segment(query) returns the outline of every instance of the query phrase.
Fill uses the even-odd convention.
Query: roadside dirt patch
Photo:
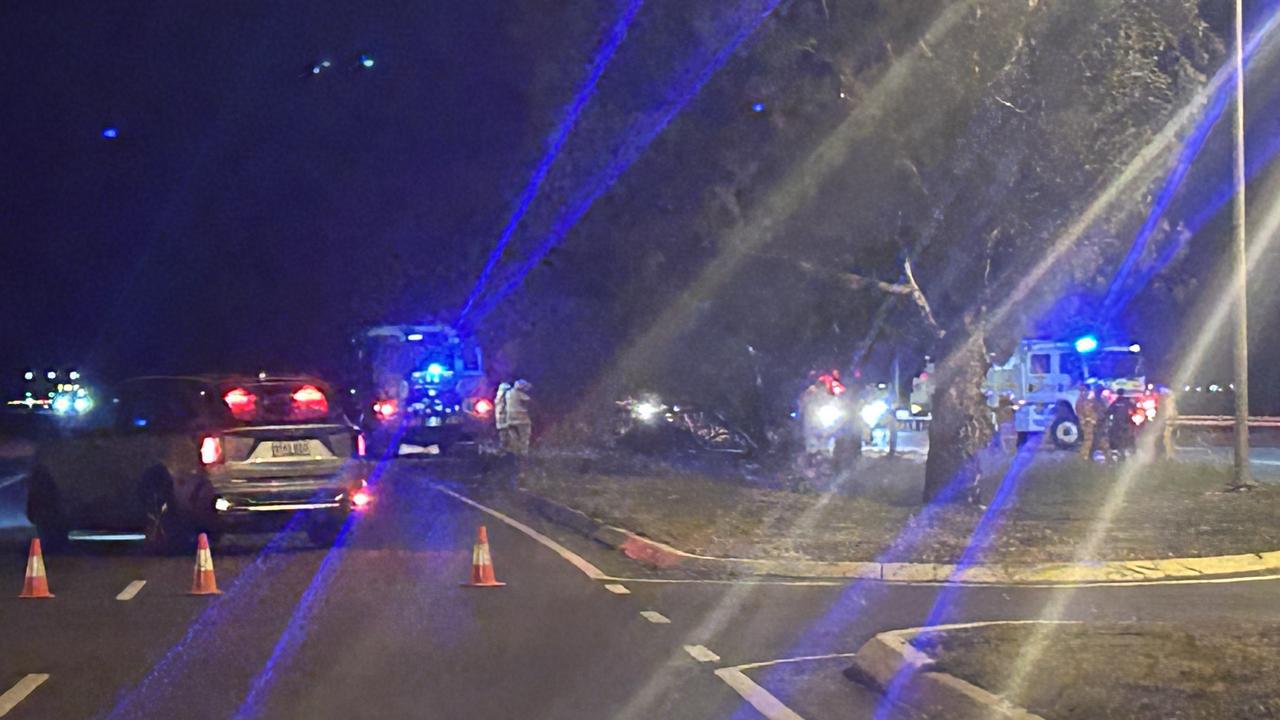
[[[939,562],[1060,562],[1220,555],[1280,549],[1280,491],[1267,486],[1248,493],[1226,493],[1227,470],[1212,466],[1181,463],[1157,463],[1134,471],[1045,454],[1020,473],[1010,473],[1007,459],[995,464],[984,485],[982,505],[918,505],[921,464],[900,459],[864,458],[851,472],[820,485],[794,483],[760,468],[728,463],[698,466],[614,457],[565,461],[541,458],[524,467],[518,482],[530,491],[686,551],[705,555],[743,558]]]
[[[1050,720],[1082,720],[1195,718],[1199,720],[1235,720],[1241,718],[1280,718],[1280,625],[1174,625],[1136,623],[1096,625],[999,625],[924,633],[911,643],[939,661],[939,669],[973,683]],[[1030,667],[1020,688],[1010,686],[1021,665]]]

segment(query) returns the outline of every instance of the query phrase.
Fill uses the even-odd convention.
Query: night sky
[[[7,4],[0,11],[0,41],[6,49],[0,80],[5,90],[0,153],[5,165],[0,187],[3,247],[0,265],[5,340],[0,359],[7,381],[28,366],[76,364],[109,375],[149,371],[320,365],[391,281],[390,266],[407,258],[462,267],[458,288],[440,288],[439,304],[457,303],[474,276],[545,129],[529,118],[533,80],[526,48],[538,40],[556,43],[554,12],[532,28],[495,3],[378,3],[375,11],[353,3],[232,3],[207,5]],[[332,64],[313,76],[309,68],[323,59]],[[373,68],[360,65],[361,53],[373,58]]]
[[[433,311],[455,311],[466,297],[616,6],[602,2],[597,18],[565,3],[380,2],[373,9],[325,0],[307,3],[223,3],[210,5],[6,4],[0,7],[0,82],[5,89],[0,140],[0,302],[3,306],[0,388],[11,389],[27,368],[76,367],[101,379],[151,372],[277,369],[333,371],[358,323],[384,319],[416,320]],[[1169,366],[1181,343],[1203,330],[1137,298],[1132,331]],[[1280,336],[1268,331],[1280,296],[1264,267],[1257,280],[1255,377],[1274,387]],[[1183,193],[1174,214],[1191,214],[1221,175],[1230,155],[1220,126],[1191,180],[1203,189]],[[1221,213],[1209,223],[1190,256],[1204,287],[1225,245],[1226,217]],[[1279,136],[1277,85],[1269,82],[1251,131],[1257,141]],[[1276,187],[1269,151],[1257,178],[1259,190]],[[406,266],[439,270],[429,282],[406,282]],[[1210,362],[1219,379],[1228,365],[1221,351]]]

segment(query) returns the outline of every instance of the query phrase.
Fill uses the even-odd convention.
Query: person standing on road
[[[1080,456],[1084,459],[1089,460],[1093,457],[1095,435],[1096,429],[1101,412],[1097,401],[1086,384],[1081,384],[1078,389],[1078,393],[1074,408],[1080,430],[1079,449]]]
[[[1119,388],[1115,391],[1116,396],[1106,414],[1107,424],[1107,434],[1111,452],[1118,459],[1123,459],[1133,451],[1135,435],[1135,426],[1132,419],[1136,407],[1132,400],[1127,397],[1123,388]]]
[[[498,386],[493,403],[495,424],[498,436],[499,450],[504,453],[510,451],[510,429],[507,396],[512,387],[509,383],[503,382]]]
[[[528,455],[531,437],[530,396],[532,385],[524,379],[518,379],[505,396],[505,403],[508,426],[509,450],[517,455],[522,456]]]

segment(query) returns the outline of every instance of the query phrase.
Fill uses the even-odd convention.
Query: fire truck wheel
[[[1064,450],[1070,450],[1076,448],[1080,441],[1080,429],[1075,419],[1063,417],[1056,420],[1050,428],[1050,433],[1057,448]]]

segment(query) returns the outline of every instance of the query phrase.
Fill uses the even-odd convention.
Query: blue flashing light
[[[411,333],[406,336],[406,339],[411,342],[419,342],[424,339],[424,335],[421,333]]]
[[[101,134],[103,138],[108,139],[114,139],[118,137],[118,129],[114,126],[107,126],[102,129]]]
[[[370,55],[366,54],[362,54],[359,58],[360,65],[365,68],[370,68],[374,67],[375,63],[374,59]]]
[[[753,103],[752,108],[753,112],[758,113],[762,113],[765,109],[765,104],[762,102],[758,102],[754,104]]]
[[[1137,353],[1141,352],[1141,345],[1138,343],[1134,343],[1129,346],[1129,351],[1133,353]]]
[[[1097,350],[1099,346],[1098,339],[1092,335],[1086,335],[1076,340],[1074,345],[1077,352],[1083,354],[1091,353]]]
[[[430,363],[426,370],[428,375],[432,375],[439,376],[444,374],[445,370],[444,366],[439,363]]]

